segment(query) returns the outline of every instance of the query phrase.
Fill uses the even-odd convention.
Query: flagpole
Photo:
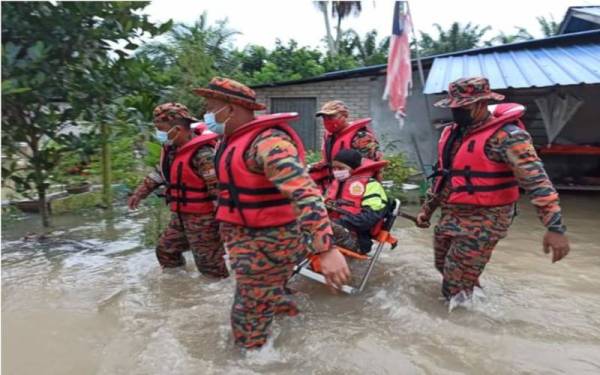
[[[423,92],[425,88],[425,77],[419,50],[418,41],[414,19],[412,14],[410,10],[410,6],[409,1],[406,1],[407,12],[410,18],[413,39],[415,46],[415,52],[420,80],[423,94],[428,125],[431,127],[433,126],[431,118],[431,111],[429,101],[427,96]],[[416,139],[412,135],[413,144],[417,153],[421,169],[425,179],[428,174],[421,158],[420,153]],[[432,156],[435,157],[435,147],[432,147]]]

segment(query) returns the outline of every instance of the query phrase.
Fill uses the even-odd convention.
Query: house
[[[563,34],[548,38],[432,56],[421,59],[426,84],[421,83],[417,73],[417,62],[413,60],[413,87],[407,103],[407,116],[402,127],[382,97],[386,78],[386,64],[328,73],[312,78],[254,86],[259,101],[266,104],[270,112],[296,111],[300,113],[301,119],[293,124],[309,149],[320,149],[323,129],[313,115],[324,102],[335,99],[343,100],[351,109],[351,119],[372,117],[374,128],[386,152],[403,152],[416,165],[423,165],[426,172],[430,170],[437,157],[436,146],[442,124],[451,120],[448,109],[433,108],[432,104],[445,95],[449,82],[461,77],[481,75],[489,78],[492,89],[506,96],[506,100],[525,104],[527,109],[524,121],[544,159],[552,177],[559,180],[563,179],[564,185],[583,185],[571,177],[600,178],[600,29],[597,22],[586,20],[589,30],[573,32],[581,14],[596,13],[600,7],[571,7],[562,25]],[[569,145],[562,148],[555,145]]]
[[[561,23],[558,34],[565,34],[600,29],[600,6],[577,6],[573,7],[569,7],[566,14]]]

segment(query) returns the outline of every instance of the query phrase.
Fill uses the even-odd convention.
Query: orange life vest
[[[249,170],[244,159],[244,154],[259,134],[270,128],[277,128],[287,133],[292,139],[297,148],[300,159],[304,162],[305,153],[302,141],[287,121],[299,119],[298,113],[281,113],[277,114],[259,116],[253,121],[239,128],[231,135],[223,139],[216,156],[217,173],[220,191],[216,219],[221,221],[251,228],[264,228],[280,226],[294,222],[296,217],[292,204],[264,174],[258,174]]]
[[[519,197],[518,183],[511,170],[507,164],[490,160],[485,153],[485,145],[489,138],[505,125],[514,124],[524,129],[524,126],[520,119],[526,109],[522,105],[511,103],[498,104],[493,113],[491,120],[480,128],[466,136],[462,141],[457,152],[451,160],[445,160],[446,147],[451,133],[458,130],[458,124],[448,125],[443,131],[438,144],[438,169],[435,173],[434,191],[439,192],[446,183],[450,183],[451,193],[446,203],[482,206],[499,206],[513,203],[517,201]]]
[[[214,197],[209,197],[206,185],[204,179],[196,174],[192,166],[192,160],[198,149],[207,145],[214,147],[217,139],[219,135],[206,132],[196,136],[182,146],[176,149],[174,159],[169,163],[166,157],[167,153],[163,147],[160,165],[164,181],[168,183],[165,195],[171,211],[175,212],[205,214],[213,212],[214,208],[213,201]]]

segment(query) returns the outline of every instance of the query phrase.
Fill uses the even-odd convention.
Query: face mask
[[[326,130],[330,133],[335,133],[343,124],[343,119],[341,118],[324,118],[323,121],[324,126]]]
[[[168,132],[157,130],[159,129],[156,129],[155,136],[156,140],[161,144],[165,144],[168,140]]]
[[[334,178],[340,181],[343,181],[349,178],[350,176],[350,171],[345,169],[341,169],[343,170],[334,170],[333,173]]]
[[[216,121],[216,114],[218,113],[226,107],[223,107],[216,112],[206,112],[204,115],[204,121],[207,126],[208,130],[220,135],[224,134],[224,130],[225,124],[226,121],[222,123]]]
[[[460,126],[469,126],[473,124],[474,120],[472,116],[471,115],[471,110],[466,108],[462,108],[461,107],[457,108],[453,108],[451,109],[454,122],[455,122]]]

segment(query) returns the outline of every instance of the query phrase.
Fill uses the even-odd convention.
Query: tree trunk
[[[45,176],[41,166],[39,163],[40,158],[39,151],[39,137],[34,134],[32,134],[29,139],[28,145],[31,150],[31,156],[28,161],[34,169],[34,182],[38,197],[38,207],[42,222],[42,226],[47,229],[50,225],[49,216],[47,199],[46,198],[47,186],[45,182]]]
[[[337,52],[331,30],[331,26],[329,20],[328,9],[328,5],[327,7],[328,2],[324,1],[320,1],[319,5],[324,18],[326,30],[326,37],[329,51],[330,55],[335,56]]]
[[[102,148],[102,163],[101,167],[102,171],[102,182],[103,202],[106,208],[112,208],[112,191],[111,160],[110,133],[110,127],[104,122],[101,126]]]
[[[50,225],[49,221],[49,217],[48,206],[46,198],[46,188],[43,184],[39,184],[36,186],[38,197],[38,206],[42,221],[43,228],[48,228]]]
[[[341,25],[342,17],[339,15],[338,14],[338,19],[336,31],[336,37],[334,46],[336,55],[338,54],[342,31],[341,30]]]

